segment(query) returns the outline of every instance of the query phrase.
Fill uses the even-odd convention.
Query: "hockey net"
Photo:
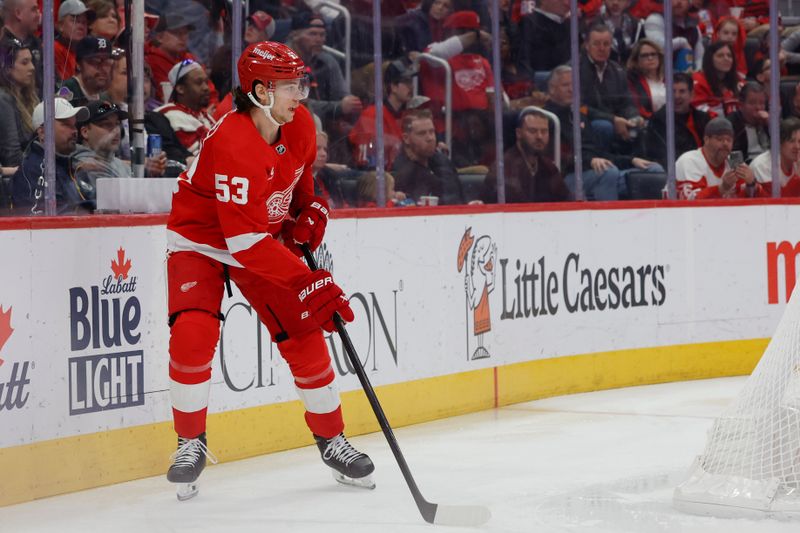
[[[782,518],[800,518],[800,289],[791,297],[774,335],[760,361],[737,398],[712,425],[704,453],[696,459],[686,480],[675,489],[674,505],[683,511],[718,516],[749,517],[774,516]]]

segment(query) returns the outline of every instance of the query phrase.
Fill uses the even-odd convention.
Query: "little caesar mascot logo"
[[[458,251],[457,264],[458,272],[464,271],[467,313],[467,328],[469,328],[469,311],[472,310],[473,324],[473,331],[477,339],[477,346],[470,356],[469,333],[467,337],[467,358],[473,360],[491,357],[488,351],[484,346],[484,334],[491,331],[491,322],[489,302],[489,295],[494,289],[497,248],[489,236],[483,235],[476,240],[471,234],[471,227],[466,229],[459,246]]]

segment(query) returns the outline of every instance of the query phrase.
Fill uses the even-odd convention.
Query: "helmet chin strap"
[[[267,105],[261,104],[252,92],[248,92],[247,95],[251,102],[256,106],[261,109],[265,116],[274,124],[279,127],[285,124],[287,122],[280,122],[275,119],[272,114],[271,110],[274,104],[274,96],[272,91],[268,91],[269,102]]]

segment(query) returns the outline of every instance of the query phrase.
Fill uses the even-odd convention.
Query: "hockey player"
[[[312,116],[300,103],[309,93],[304,63],[289,47],[273,41],[251,44],[237,61],[240,86],[233,90],[237,110],[229,112],[211,129],[191,167],[180,176],[168,223],[168,281],[170,337],[170,389],[178,446],[166,478],[179,485],[178,499],[188,499],[197,493],[196,481],[211,455],[206,446],[206,417],[213,355],[219,338],[223,289],[228,280],[234,281],[267,328],[294,376],[296,389],[306,408],[305,420],[313,434],[325,464],[333,469],[334,476],[339,482],[374,488],[370,474],[375,469],[369,457],[353,448],[346,439],[335,375],[321,329],[332,332],[334,312],[348,322],[355,318],[346,298],[327,270],[312,271],[297,257],[302,254],[297,244],[306,242],[313,251],[321,242],[329,216],[326,201],[313,195],[312,165],[316,156],[316,133]]]

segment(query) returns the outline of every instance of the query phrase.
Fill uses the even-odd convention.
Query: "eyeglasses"
[[[98,106],[96,114],[99,115],[103,115],[112,112],[119,112],[119,109],[117,105],[111,102],[104,101]]]
[[[646,52],[648,53],[643,53],[639,54],[639,58],[642,59],[651,59],[658,58],[659,54],[655,52]]]

